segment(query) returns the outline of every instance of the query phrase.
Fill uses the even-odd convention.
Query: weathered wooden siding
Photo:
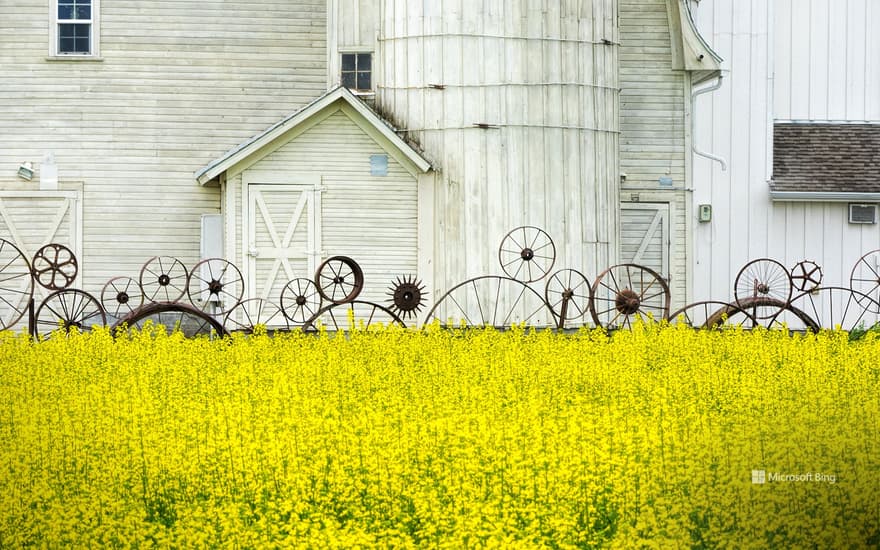
[[[328,89],[340,84],[340,51],[351,51],[375,52],[379,26],[380,0],[328,0],[328,57],[327,61],[328,71]],[[375,65],[377,59],[374,54],[374,72],[379,68]]]
[[[83,191],[82,287],[96,292],[111,275],[136,275],[144,261],[155,254],[178,256],[190,267],[198,260],[200,215],[220,210],[219,188],[197,186],[193,173],[221,154],[322,93],[326,83],[326,0],[300,0],[295,3],[267,0],[239,3],[220,1],[154,3],[147,8],[136,2],[103,2],[101,18],[101,61],[48,61],[48,5],[44,0],[23,0],[15,4],[16,15],[0,21],[0,65],[4,82],[0,89],[0,186],[21,188],[15,174],[20,161],[38,162],[48,150],[55,153],[62,187],[80,183]],[[30,189],[39,186],[35,177]]]
[[[683,71],[673,71],[670,29],[666,0],[620,0],[620,123],[621,127],[620,171],[627,176],[621,182],[621,199],[626,201],[665,202],[673,206],[670,227],[671,250],[668,277],[674,305],[683,305],[688,299],[688,253],[686,245],[690,211],[686,165],[689,130],[687,123],[689,79]]]
[[[723,88],[697,100],[695,141],[702,148],[728,159],[729,171],[722,171],[717,163],[695,156],[694,203],[714,205],[712,223],[695,225],[695,258],[694,295],[699,299],[731,299],[734,278],[744,264],[755,257],[772,257],[791,269],[798,261],[809,259],[823,266],[825,285],[848,286],[851,268],[861,255],[880,246],[880,226],[848,224],[846,204],[824,203],[771,203],[767,181],[772,173],[772,124],[774,117],[774,96],[779,102],[775,108],[777,118],[812,116],[805,103],[792,112],[789,102],[790,93],[774,93],[774,75],[777,83],[792,71],[785,60],[793,58],[790,48],[799,46],[788,40],[775,40],[773,34],[786,27],[787,4],[782,0],[743,2],[736,0],[703,0],[697,10],[697,22],[703,34],[725,60],[723,68],[727,72]],[[846,19],[851,22],[867,16],[865,2],[829,2],[835,9],[845,11]],[[862,108],[851,110],[853,105],[838,94],[826,111],[861,118]],[[811,55],[827,60],[829,46],[841,46],[842,42],[816,40]],[[820,2],[798,2],[802,18],[808,4],[814,12]],[[878,49],[853,52],[847,46],[848,56],[869,56]],[[832,83],[815,81],[812,86],[826,91]],[[806,34],[807,25],[803,23],[796,26]],[[825,110],[812,111],[825,117]]]
[[[435,185],[435,288],[430,289],[434,299],[464,278],[501,273],[497,249],[506,232],[519,225],[542,226],[557,243],[557,268],[576,268],[593,277],[616,258],[618,129],[617,32],[616,0],[569,0],[562,2],[437,0],[383,0],[378,48],[379,66],[377,101],[383,111],[419,145],[439,169]]]

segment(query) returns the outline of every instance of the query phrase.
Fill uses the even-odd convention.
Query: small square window
[[[368,91],[372,90],[372,53],[344,53],[341,57],[341,83],[344,87],[361,91]]]
[[[52,20],[50,40],[50,56],[96,57],[98,53],[98,35],[97,30],[98,0],[54,0],[50,3]]]

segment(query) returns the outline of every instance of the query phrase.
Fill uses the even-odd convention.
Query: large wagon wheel
[[[133,311],[118,321],[113,327],[114,335],[120,334],[123,330],[138,329],[143,329],[150,324],[156,327],[162,327],[168,334],[179,330],[185,337],[206,336],[222,336],[226,334],[224,327],[217,320],[198,309],[183,303],[149,303]]]
[[[845,287],[823,287],[818,289],[802,293],[791,300],[791,306],[806,313],[822,328],[832,329],[839,328],[846,331],[851,331],[856,328],[869,328],[879,321],[880,304],[871,297],[863,293]],[[793,318],[783,312],[775,319],[778,323],[784,321],[792,328],[798,329],[799,318]],[[806,329],[813,330],[811,326]]]
[[[311,332],[317,330],[318,322],[329,329],[336,331],[367,329],[377,325],[388,325],[395,324],[405,328],[405,323],[395,312],[384,306],[371,302],[357,300],[339,304],[331,304],[322,308],[302,325],[302,331]]]
[[[578,319],[583,317],[589,312],[592,288],[589,282],[581,272],[570,269],[564,269],[556,272],[549,277],[545,285],[545,299],[549,308],[553,311],[558,320],[558,328],[564,328],[565,321]]]
[[[734,296],[737,304],[750,303],[752,316],[758,319],[772,319],[790,301],[793,289],[791,277],[788,270],[780,263],[772,259],[762,258],[747,263],[739,272],[734,283]]]
[[[513,279],[528,283],[537,281],[545,277],[550,271],[555,262],[556,252],[554,243],[547,233],[539,228],[530,226],[522,226],[512,230],[503,238],[499,250],[499,261],[505,274]]]
[[[859,292],[858,296],[868,296],[872,301],[866,302],[865,307],[872,313],[876,313],[880,312],[880,308],[876,304],[880,303],[880,250],[874,250],[864,255],[855,263],[851,272],[850,283],[850,288],[854,291]]]
[[[344,303],[355,300],[363,289],[364,281],[363,273],[359,265],[351,258],[344,256],[333,256],[321,263],[316,272],[314,281],[319,293],[323,299],[335,304]]]
[[[287,318],[279,306],[267,300],[259,298],[253,298],[240,302],[227,313],[223,323],[229,332],[239,332],[251,334],[260,326],[269,330],[289,330]]]
[[[304,278],[297,278],[288,282],[282,290],[280,303],[283,313],[289,320],[298,325],[304,324],[322,308],[322,297],[314,281]]]
[[[101,303],[106,313],[116,320],[120,319],[128,315],[142,306],[144,301],[144,296],[137,281],[129,277],[116,277],[109,280],[102,289],[101,296]]]
[[[498,328],[504,328],[519,323],[527,323],[537,325],[556,325],[555,316],[542,296],[526,283],[512,278],[488,275],[469,279],[453,287],[439,298],[426,316],[425,323],[437,321],[444,325],[456,326],[462,321],[468,326],[492,326]]]
[[[74,253],[68,248],[60,244],[52,243],[40,248],[33,257],[32,264],[33,275],[36,282],[45,288],[53,291],[65,289],[72,285],[78,273],[78,264]]]
[[[701,301],[689,304],[670,314],[669,319],[671,324],[684,324],[693,328],[705,328],[710,329],[742,325],[753,327],[757,325],[755,318],[748,312],[741,309],[734,304],[718,301]],[[724,313],[715,315],[719,311]]]
[[[52,293],[43,300],[35,314],[35,330],[38,335],[45,337],[60,328],[68,333],[71,329],[82,330],[90,329],[94,326],[103,326],[106,322],[106,317],[103,309],[98,299],[86,292],[76,289],[64,289]]]
[[[631,327],[633,318],[652,319],[656,321],[668,318],[670,303],[670,292],[666,281],[656,272],[646,267],[635,264],[620,264],[607,269],[598,276],[592,287],[591,314],[596,325],[608,328]]]
[[[244,292],[244,280],[240,271],[233,263],[221,258],[209,258],[197,263],[189,274],[186,287],[192,305],[208,313],[212,304],[217,308],[210,312],[216,315],[223,315],[240,302]]]
[[[186,268],[182,262],[176,258],[164,256],[156,256],[147,261],[142,268],[139,277],[139,285],[147,301],[156,302],[178,302],[186,293],[187,289],[188,273]]]
[[[743,301],[734,303],[719,309],[708,318],[706,324],[712,326],[723,323],[726,316],[729,325],[732,319],[744,319],[738,323],[747,326],[745,322],[749,320],[754,324],[750,328],[754,328],[760,325],[770,328],[781,327],[783,322],[787,319],[797,319],[799,325],[812,332],[819,332],[820,325],[805,312],[791,305],[790,301],[783,302],[774,298],[760,296],[743,299]],[[775,315],[769,318],[761,318],[754,316],[751,312],[756,310],[765,311],[776,311]]]
[[[33,296],[34,284],[30,263],[21,251],[11,242],[0,238],[0,330],[5,330],[14,326],[21,318],[28,309],[30,301]]]

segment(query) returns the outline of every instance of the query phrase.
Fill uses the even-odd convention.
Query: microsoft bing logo
[[[765,484],[766,480],[766,475],[765,470],[751,470],[751,479],[753,484]]]

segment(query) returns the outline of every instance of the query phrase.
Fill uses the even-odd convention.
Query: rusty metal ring
[[[166,332],[179,330],[187,337],[192,337],[200,335],[213,336],[225,336],[227,332],[222,324],[209,315],[194,307],[184,303],[165,303],[158,302],[147,304],[133,311],[118,321],[112,328],[112,332],[115,337],[125,333],[131,329],[143,329],[148,322],[164,327]]]
[[[333,304],[347,303],[356,299],[363,289],[364,281],[363,273],[359,265],[351,258],[344,256],[333,256],[321,263],[316,272],[314,282],[322,298]]]
[[[502,240],[498,253],[501,266],[505,274],[513,279],[528,283],[537,281],[547,276],[555,263],[556,255],[555,245],[549,235],[541,229],[533,226],[520,226],[508,232]]]
[[[78,262],[73,252],[66,246],[55,243],[50,243],[40,248],[35,254],[31,263],[33,276],[37,283],[49,290],[62,290],[70,287],[76,278],[78,271]]]
[[[677,310],[669,315],[670,324],[684,324],[696,329],[714,329],[726,326],[739,326],[748,322],[750,326],[757,326],[757,321],[749,312],[741,309],[734,304],[718,301],[699,301],[687,305]],[[729,321],[737,315],[742,315],[746,320],[734,323]]]

